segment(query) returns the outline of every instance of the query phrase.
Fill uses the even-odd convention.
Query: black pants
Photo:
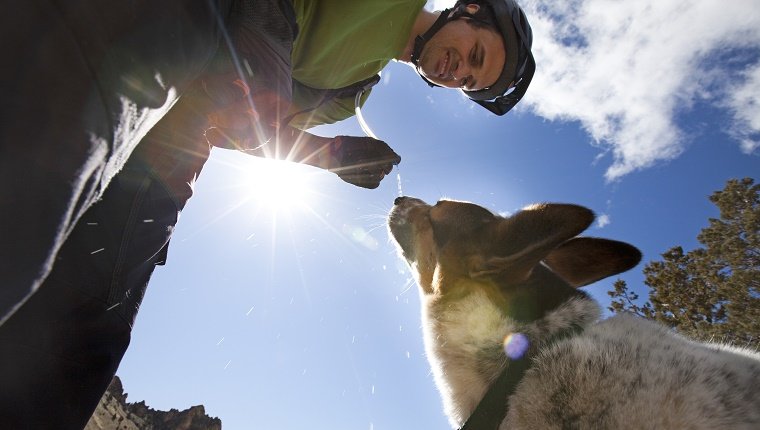
[[[80,429],[84,427],[113,376],[129,343],[132,325],[149,279],[156,265],[164,262],[169,239],[178,214],[176,205],[164,187],[143,168],[128,163],[124,170],[114,179],[101,200],[88,210],[60,251],[53,269],[39,290],[0,329],[0,427],[10,429]]]
[[[120,170],[139,141],[208,66],[221,43],[230,0],[133,0],[111,1],[73,0],[26,0],[21,2],[5,1],[0,6],[0,43],[3,59],[0,69],[0,231],[0,324],[38,288],[51,268],[57,252],[82,215],[103,193],[112,177]]]

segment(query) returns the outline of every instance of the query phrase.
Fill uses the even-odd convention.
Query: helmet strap
[[[441,12],[439,16],[430,28],[423,34],[416,37],[414,43],[411,60],[415,67],[415,68],[419,68],[418,64],[422,50],[427,42],[450,20],[449,16],[451,9],[446,9]],[[437,86],[425,78],[420,74],[423,80],[431,86]],[[452,19],[456,19],[453,16]]]

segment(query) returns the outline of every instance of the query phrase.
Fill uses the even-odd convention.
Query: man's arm
[[[343,180],[357,186],[373,189],[378,187],[381,180],[400,162],[400,158],[385,142],[367,137],[340,136],[329,138],[315,135],[286,125],[277,129],[271,138],[262,143],[253,137],[258,133],[248,130],[225,129],[217,127],[207,130],[206,136],[210,144],[224,148],[239,150],[251,155],[291,161],[315,166],[335,173]]]

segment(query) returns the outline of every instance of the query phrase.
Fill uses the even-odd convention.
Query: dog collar
[[[531,359],[527,357],[515,360],[509,360],[509,363],[489,389],[476,408],[464,424],[459,430],[478,430],[497,429],[504,418],[509,408],[509,397],[515,392],[516,388],[529,368]]]
[[[497,430],[504,419],[509,409],[509,400],[526,373],[531,368],[533,354],[527,353],[520,358],[514,359],[508,358],[508,364],[491,386],[466,422],[457,430]],[[570,328],[558,332],[551,336],[547,342],[539,346],[543,348],[550,347],[562,340],[583,332],[583,326],[573,324]],[[536,352],[539,348],[531,349]]]

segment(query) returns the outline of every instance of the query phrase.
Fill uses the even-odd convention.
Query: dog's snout
[[[407,208],[419,206],[426,205],[426,203],[418,198],[406,196],[402,196],[395,198],[394,203],[395,207],[402,207]]]

